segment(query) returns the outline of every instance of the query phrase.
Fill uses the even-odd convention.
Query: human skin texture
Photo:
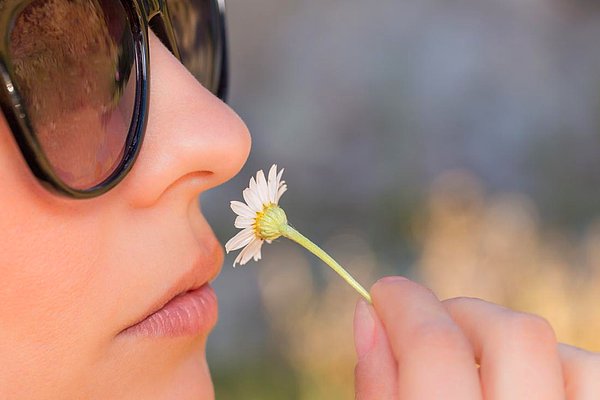
[[[198,335],[169,338],[147,338],[118,335],[120,331],[135,322],[200,259],[213,266],[220,266],[223,258],[222,248],[202,214],[198,202],[201,193],[228,180],[240,170],[250,151],[250,137],[246,126],[230,108],[200,85],[154,35],[150,32],[150,94],[149,117],[145,139],[138,158],[130,173],[118,186],[99,198],[75,200],[55,195],[43,188],[30,172],[4,119],[0,118],[0,208],[3,212],[0,222],[2,237],[0,244],[0,399],[180,399],[201,400],[214,398],[213,389],[205,357],[206,331]]]
[[[600,398],[600,355],[557,342],[553,329],[548,322],[539,316],[518,312],[475,298],[457,298],[441,301],[427,288],[402,277],[387,277],[378,281],[371,289],[373,306],[360,301],[357,305],[354,324],[358,362],[355,370],[356,400],[396,399],[443,400],[591,400]]]

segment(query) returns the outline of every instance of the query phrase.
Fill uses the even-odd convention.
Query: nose
[[[166,194],[176,191],[191,199],[203,191],[227,181],[239,171],[248,157],[251,141],[247,127],[235,112],[201,85],[169,51],[154,34],[150,31],[150,97],[147,127],[143,144],[138,157],[131,171],[119,186],[121,198],[126,197],[131,205],[138,207],[146,207],[153,204]]]

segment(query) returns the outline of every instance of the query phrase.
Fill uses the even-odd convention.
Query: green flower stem
[[[367,290],[364,289],[350,274],[329,255],[319,247],[299,232],[290,226],[286,224],[280,228],[280,231],[283,236],[301,245],[318,257],[328,265],[336,272],[361,295],[370,303],[372,303],[371,297]]]

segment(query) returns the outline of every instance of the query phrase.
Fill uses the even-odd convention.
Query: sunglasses
[[[149,97],[149,60],[148,27],[197,79],[201,84],[224,101],[227,83],[227,53],[223,0],[0,0],[0,30],[5,34],[0,46],[0,105],[22,154],[33,173],[43,185],[53,192],[73,198],[91,198],[105,193],[122,180],[131,169],[142,144],[147,121]]]

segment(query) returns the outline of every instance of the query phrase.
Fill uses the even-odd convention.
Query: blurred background
[[[253,133],[253,150],[247,165],[234,180],[202,197],[202,208],[223,243],[236,233],[228,201],[238,199],[252,174],[275,163],[286,169],[284,176],[290,187],[281,202],[293,225],[328,251],[368,288],[379,276],[402,273],[432,288],[439,297],[476,296],[521,310],[541,314],[555,326],[559,340],[600,351],[600,19],[600,3],[592,0],[343,0],[227,0],[230,39],[231,81],[230,103]],[[357,295],[330,270],[298,246],[283,239],[263,248],[263,260],[233,269],[234,254],[229,255],[215,287],[220,298],[221,320],[210,338],[208,353],[219,400],[314,399],[353,399],[353,372],[352,317]]]

